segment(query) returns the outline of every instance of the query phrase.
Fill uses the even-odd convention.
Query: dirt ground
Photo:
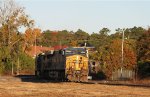
[[[82,83],[66,82],[48,82],[47,80],[43,80],[41,81],[29,78],[9,77],[0,77],[0,97],[150,97],[150,88],[139,87],[121,86],[106,85],[96,84],[86,84]]]

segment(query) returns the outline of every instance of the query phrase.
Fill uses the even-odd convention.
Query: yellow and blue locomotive
[[[76,81],[80,82],[84,82],[88,81],[88,75],[89,71],[88,60],[87,52],[85,48],[77,48],[73,47],[75,48],[67,48],[62,50],[56,51],[52,51],[40,54],[36,57],[36,63],[35,74],[40,77],[44,77],[52,79],[63,80]]]

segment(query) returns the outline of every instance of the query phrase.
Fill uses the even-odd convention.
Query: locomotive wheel
[[[84,82],[88,82],[87,74],[88,74],[87,70],[82,69],[81,72],[81,81]]]
[[[74,74],[74,81],[76,82],[80,82],[81,77],[81,73],[79,73],[75,71]]]
[[[80,78],[81,83],[82,82],[84,82],[84,79],[82,75]]]
[[[75,75],[74,78],[74,82],[79,82],[80,81],[80,77],[77,75]]]
[[[68,75],[67,77],[69,81],[73,81],[74,80],[73,75]]]
[[[82,75],[80,78],[80,82],[87,82],[88,80],[86,75]]]
[[[84,77],[83,75],[83,78],[84,82],[88,82],[88,79],[86,74]]]
[[[67,75],[67,79],[70,81],[75,81],[75,73],[73,69],[72,68],[69,70],[69,74]]]
[[[40,76],[40,72],[38,71],[37,70],[36,74],[39,78]]]

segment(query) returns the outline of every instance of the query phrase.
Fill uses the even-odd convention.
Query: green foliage
[[[75,39],[80,40],[88,40],[89,36],[89,34],[80,29],[78,29],[75,33]]]
[[[11,66],[10,64],[11,62],[10,57],[11,57],[9,53],[9,48],[7,47],[1,47],[0,50],[0,72],[1,74],[10,70]]]
[[[53,45],[52,38],[51,39],[52,36],[51,31],[47,30],[48,31],[44,31],[41,36],[40,39],[37,39],[37,45],[47,46],[48,47],[52,45]]]
[[[138,74],[139,78],[143,79],[144,78],[149,78],[150,76],[150,62],[139,62],[138,65]]]
[[[89,43],[91,44],[98,49],[99,47],[103,45],[103,42],[100,42],[105,38],[101,38],[99,33],[92,33],[90,37],[90,39]]]
[[[4,61],[6,58],[10,58],[10,52],[8,47],[3,46],[3,47],[0,48],[0,59],[2,59],[1,62],[3,59],[3,62],[6,62]]]
[[[32,71],[34,71],[35,63],[33,58],[24,53],[20,53],[19,58],[20,61],[19,62],[21,71],[27,70]]]
[[[106,76],[104,72],[102,71],[98,71],[98,73],[94,74],[90,74],[92,75],[92,79],[95,80],[101,80],[106,79]]]
[[[49,47],[59,45],[66,45],[70,46],[70,44],[73,40],[74,42],[74,36],[73,38],[74,33],[72,32],[70,32],[66,30],[58,31],[56,32],[54,31],[47,30],[42,33],[40,38],[38,39],[37,40],[37,45],[40,45]]]
[[[16,73],[18,68],[19,72],[28,71],[29,72],[33,72],[34,70],[35,65],[34,64],[34,59],[26,54],[22,52],[23,53],[18,53],[20,54],[15,57],[17,58],[13,57],[15,58],[9,58],[8,56],[4,56],[0,58],[1,59],[0,62],[0,74],[11,74],[12,68],[12,64],[13,66],[14,73]],[[0,50],[0,53],[0,54],[4,54],[5,53],[1,53],[2,52],[4,51],[2,50]],[[18,62],[19,59],[19,63]],[[19,64],[19,68],[18,67]]]
[[[142,34],[141,37],[140,36],[137,42],[137,55],[138,61],[137,59],[138,63],[138,76],[141,78],[145,78],[150,77],[150,28]]]
[[[107,36],[110,31],[108,28],[102,28],[99,32],[100,36],[101,35]]]
[[[138,40],[137,43],[137,51],[138,57],[138,61],[144,61],[142,62],[146,61],[150,61],[150,28],[144,33],[143,34]]]
[[[138,27],[134,26],[133,28],[129,28],[125,29],[125,37],[129,39],[135,39],[136,40],[140,37],[141,37],[145,30],[146,29],[141,28],[143,27]]]
[[[4,65],[2,64],[0,64],[0,75],[2,75],[5,69],[4,70]]]

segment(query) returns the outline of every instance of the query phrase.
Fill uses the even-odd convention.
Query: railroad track
[[[146,83],[145,85],[145,83],[141,83],[128,81],[106,81],[108,80],[100,81],[94,80],[90,80],[87,82],[78,82],[76,83],[90,84],[97,84],[110,85],[125,86],[141,87],[145,87],[150,88],[150,83]],[[29,82],[57,82],[55,83],[60,82],[62,81],[47,80],[49,79],[44,80],[46,79],[38,79],[33,75],[24,75],[22,76],[18,76],[16,77],[22,79],[22,81]]]
[[[124,86],[128,86],[139,87],[145,87],[150,88],[150,84],[144,84],[138,83],[134,82],[136,83],[124,81],[98,81],[90,80],[87,82],[82,82],[80,83],[89,84],[97,84],[110,85]]]

